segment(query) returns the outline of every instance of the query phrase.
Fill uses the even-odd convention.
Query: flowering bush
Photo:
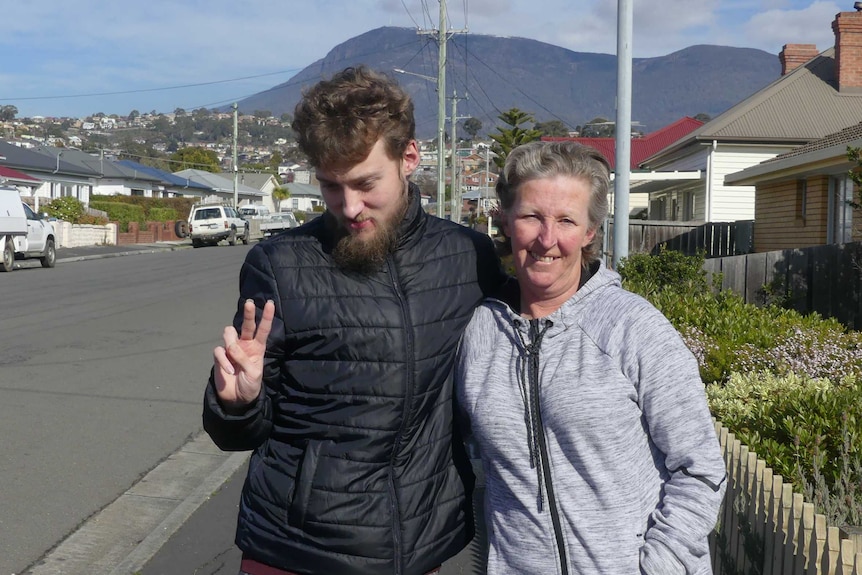
[[[76,198],[71,196],[56,198],[46,205],[44,209],[51,216],[64,221],[72,223],[79,223],[79,219],[84,215],[85,211],[83,203]]]

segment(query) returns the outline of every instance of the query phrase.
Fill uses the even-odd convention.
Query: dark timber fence
[[[749,253],[752,245],[753,221],[699,223],[693,222],[639,220],[629,220],[629,253],[657,253],[661,246],[693,256],[700,251],[704,251],[707,258],[721,257]],[[608,250],[612,255],[614,227],[612,219],[608,225]]]
[[[707,259],[704,266],[708,273],[722,273],[722,288],[731,290],[743,296],[747,302],[762,305],[768,303],[782,303],[802,313],[815,312],[826,317],[832,317],[851,329],[862,330],[862,243],[855,242],[839,245],[826,245],[730,257]]]

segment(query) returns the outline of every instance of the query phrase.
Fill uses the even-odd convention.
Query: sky
[[[102,0],[29,1],[4,3],[0,44],[0,106],[15,105],[19,118],[36,116],[81,117],[98,113],[126,115],[132,110],[165,112],[224,106],[284,82],[346,40],[384,25],[431,31],[439,27],[440,0],[125,0],[121,2]],[[634,9],[632,51],[635,58],[662,56],[695,44],[756,48],[777,55],[785,43],[812,43],[821,51],[834,45],[831,23],[839,11],[853,11],[853,2],[783,0],[630,0]],[[530,38],[576,51],[615,54],[618,0],[446,0],[449,31]]]

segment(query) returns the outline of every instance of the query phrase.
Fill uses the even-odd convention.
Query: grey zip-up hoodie
[[[458,401],[481,451],[486,477],[486,517],[489,534],[489,574],[646,575],[709,574],[711,570],[707,536],[714,527],[725,489],[725,468],[695,359],[672,326],[648,301],[621,288],[618,274],[594,263],[592,277],[559,309],[541,320],[526,320],[501,301],[489,300],[477,309],[462,339],[456,371]]]

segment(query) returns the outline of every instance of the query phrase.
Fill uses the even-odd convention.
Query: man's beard
[[[389,219],[375,222],[376,228],[371,238],[363,239],[351,233],[342,222],[333,222],[336,227],[335,233],[336,241],[332,254],[334,262],[342,269],[368,275],[380,269],[389,254],[393,252],[399,237],[399,227],[406,214],[408,206],[408,196],[405,183],[405,191],[399,198],[400,206]]]

